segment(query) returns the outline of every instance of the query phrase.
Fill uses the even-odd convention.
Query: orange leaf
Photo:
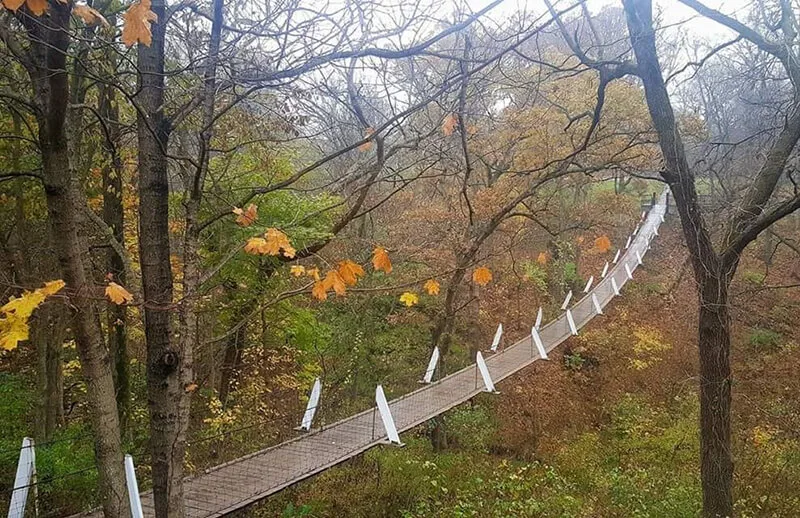
[[[392,265],[387,252],[383,247],[376,247],[373,252],[373,257],[372,262],[375,270],[381,270],[388,274],[392,272]]]
[[[327,299],[328,295],[327,294],[327,290],[323,282],[318,279],[314,284],[313,288],[311,293],[313,297],[319,300],[323,300]]]
[[[607,236],[603,235],[594,240],[594,247],[600,252],[604,253],[609,251],[611,247],[611,242]]]
[[[48,3],[47,0],[27,0],[26,4],[31,13],[36,16],[40,16],[46,12],[48,7]]]
[[[358,150],[362,152],[369,151],[372,147],[374,143],[370,140],[369,140],[358,146]],[[375,131],[373,127],[369,127],[365,129],[364,138],[370,137]]]
[[[472,276],[473,281],[480,286],[484,286],[489,283],[492,279],[492,273],[488,268],[484,267],[480,267],[475,269]]]
[[[307,275],[312,278],[316,281],[320,281],[320,278],[319,269],[316,267],[306,270],[306,275]]]
[[[347,285],[352,286],[356,284],[358,277],[362,277],[364,274],[364,270],[360,265],[349,260],[346,260],[339,263],[337,271],[343,280]]]
[[[545,265],[546,264],[548,259],[547,256],[546,252],[540,252],[538,255],[537,259],[537,263],[541,265]]]
[[[441,125],[442,131],[445,136],[450,136],[455,130],[457,126],[458,122],[458,116],[452,113],[445,116]]]
[[[244,227],[248,227],[256,221],[257,217],[257,206],[251,203],[246,210],[236,207],[231,211],[238,216],[235,221],[238,225]]]
[[[130,6],[124,16],[124,22],[121,40],[126,46],[130,47],[138,42],[147,46],[151,45],[152,41],[151,22],[158,22],[158,16],[151,9],[151,0],[140,0]]]
[[[12,11],[16,12],[25,2],[25,0],[3,0],[2,4],[6,8]]]
[[[340,296],[345,294],[346,290],[346,285],[340,274],[336,270],[332,270],[327,273],[325,278],[322,282],[324,287],[326,291],[332,289],[336,294]]]
[[[254,238],[249,238],[244,247],[244,251],[249,254],[256,255],[265,254],[267,243],[265,239],[260,237],[252,237]]]
[[[429,295],[438,295],[440,291],[440,285],[435,279],[431,279],[426,281],[423,287]]]
[[[269,228],[265,234],[266,244],[265,253],[269,255],[279,255],[281,248],[283,251],[283,255],[288,258],[292,258],[295,256],[296,250],[292,247],[286,234],[275,228]]]
[[[120,305],[129,302],[133,301],[133,295],[120,285],[114,282],[110,282],[105,289],[105,294],[113,303]]]
[[[87,5],[81,4],[75,4],[73,8],[72,13],[82,19],[86,25],[102,24],[105,28],[110,26],[108,22],[99,11]]]

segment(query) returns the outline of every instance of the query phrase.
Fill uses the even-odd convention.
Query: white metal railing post
[[[438,346],[435,346],[432,352],[427,369],[423,378],[422,383],[428,384],[432,382],[435,373],[437,368],[440,354]]]
[[[488,368],[480,351],[478,351],[476,355],[476,362],[485,386],[486,391],[495,394],[496,390],[488,370]]]
[[[493,341],[490,350],[495,353],[499,345],[502,338],[503,332],[503,327],[502,323],[500,323],[493,338]]]
[[[309,431],[311,428],[316,411],[318,406],[321,393],[321,382],[319,377],[317,377],[310,393],[308,403],[301,422],[300,430]]]
[[[573,295],[573,291],[571,289],[566,296],[564,301],[562,304],[561,308],[562,310],[566,310],[571,300]]]
[[[386,398],[381,384],[376,386],[376,402],[387,436],[389,442],[398,445],[402,445]]]
[[[124,460],[127,487],[131,514],[132,518],[143,518],[143,514],[138,486],[134,466],[132,455],[126,454]]]
[[[33,438],[25,437],[23,439],[11,497],[8,514],[8,518],[23,518],[24,516],[29,490],[34,484],[34,480],[36,472],[35,463],[35,444]]]

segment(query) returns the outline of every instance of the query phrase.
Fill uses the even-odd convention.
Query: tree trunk
[[[55,2],[49,6],[48,16],[38,17],[24,16],[24,23],[31,40],[30,61],[26,66],[32,82],[42,161],[43,181],[52,240],[73,310],[72,327],[87,388],[87,399],[95,441],[95,451],[98,470],[98,484],[106,517],[128,517],[128,508],[117,412],[112,375],[107,350],[103,341],[98,312],[92,298],[92,291],[83,260],[83,251],[78,232],[78,195],[73,178],[66,127],[66,114],[69,95],[68,78],[66,72],[66,57],[70,39],[70,21],[71,5]]]
[[[111,230],[113,239],[124,247],[124,225],[123,184],[122,180],[123,166],[118,146],[120,142],[119,111],[115,101],[116,89],[109,85],[101,85],[99,99],[99,112],[106,122],[108,133],[103,145],[110,161],[103,170],[103,220]],[[127,333],[127,309],[125,305],[107,304],[107,318],[110,350],[114,367],[114,377],[118,410],[122,431],[126,430],[130,395],[128,368]],[[118,284],[126,285],[125,264],[123,259],[115,249],[110,248],[106,256],[108,272]]]
[[[151,457],[155,514],[159,518],[182,518],[184,514],[183,493],[183,469],[186,427],[188,420],[188,399],[185,394],[184,371],[186,358],[172,340],[173,282],[170,259],[169,212],[169,188],[166,153],[170,134],[169,123],[164,114],[164,78],[165,0],[153,0],[151,9],[159,18],[152,26],[152,42],[150,46],[138,45],[138,100],[140,108],[137,119],[137,131],[139,150],[139,244],[145,311],[145,333],[147,348],[147,369],[148,403],[150,413]]]
[[[62,425],[64,417],[63,404],[63,372],[61,366],[61,352],[66,333],[67,308],[59,301],[48,301],[37,310],[31,323],[30,341],[36,346],[38,363],[37,370],[38,391],[39,397],[36,424],[36,436],[41,442],[50,439],[56,428]]]
[[[700,296],[699,329],[701,436],[701,476],[703,488],[703,515],[709,518],[733,517],[732,483],[733,479],[733,465],[731,451],[731,429],[730,410],[731,406],[730,325],[727,281],[716,277],[706,278]]]

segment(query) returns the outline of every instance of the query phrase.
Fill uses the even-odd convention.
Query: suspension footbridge
[[[440,415],[542,358],[598,315],[633,277],[632,273],[640,265],[666,213],[666,193],[664,193],[638,225],[612,263],[607,265],[594,283],[591,279],[581,299],[571,303],[570,296],[565,300],[562,314],[527,337],[465,368],[388,402],[383,412],[376,408],[361,412],[319,429],[312,429],[301,436],[209,469],[186,480],[184,497],[186,516],[190,518],[209,518],[222,516],[236,511],[360,454],[391,439],[397,440],[397,435]],[[152,492],[141,493],[141,510],[144,517],[155,516]],[[382,418],[389,414],[393,423],[385,426]],[[101,516],[99,510],[82,516]]]

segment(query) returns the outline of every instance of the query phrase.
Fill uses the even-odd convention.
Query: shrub
[[[774,351],[779,348],[782,338],[780,334],[772,330],[763,328],[756,327],[751,329],[748,340],[751,346],[760,352],[765,352]]]

